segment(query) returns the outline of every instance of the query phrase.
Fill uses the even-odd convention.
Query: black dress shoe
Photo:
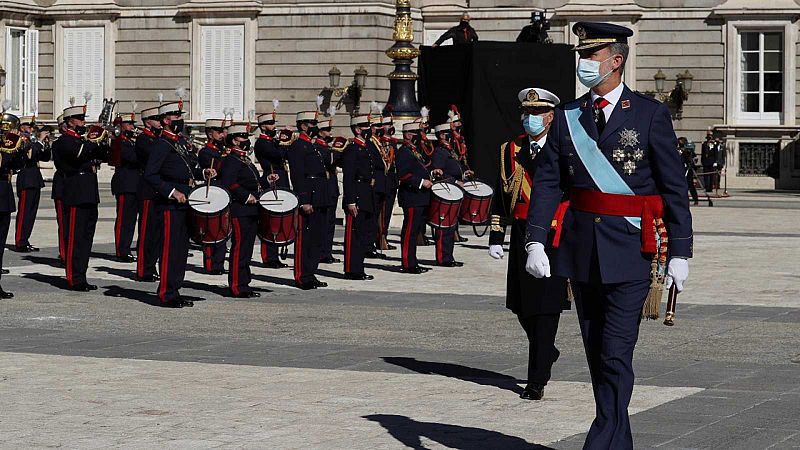
[[[310,282],[304,283],[296,283],[297,287],[303,290],[309,290],[316,289],[317,287],[314,281]]]
[[[465,237],[460,237],[459,239],[454,242],[462,243],[465,243],[469,241],[469,239]]]
[[[393,245],[389,244],[387,244],[387,249],[390,250],[395,250],[397,247]]]
[[[329,285],[325,282],[322,282],[318,280],[314,280],[313,283],[316,289],[317,288],[324,288],[328,286]]]
[[[174,301],[170,301],[162,303],[162,306],[166,308],[182,308],[183,304],[181,300],[172,300]]]
[[[337,258],[330,256],[332,257],[328,257],[321,260],[320,263],[325,264],[332,264],[341,262],[341,260]]]
[[[90,285],[84,282],[85,283],[79,283],[69,288],[73,291],[84,292],[88,292],[93,289],[89,287]]]
[[[260,293],[252,291],[249,291],[245,292],[241,292],[237,295],[238,294],[233,294],[231,295],[235,298],[256,298],[260,297]]]
[[[407,269],[403,268],[401,271],[404,273],[415,274],[422,274],[427,272],[431,269],[427,267],[417,266],[418,267],[414,267]]]
[[[178,301],[181,305],[181,307],[193,307],[194,305],[193,301],[184,299],[183,298],[179,298]]]
[[[540,400],[543,398],[544,390],[544,386],[537,384],[528,384],[521,394],[520,393],[520,398],[528,400]]]
[[[134,256],[130,255],[123,255],[118,257],[117,256],[117,261],[125,263],[129,263],[136,262],[136,258]]]
[[[371,251],[373,252],[368,252],[365,254],[365,258],[370,259],[385,259],[386,257],[385,255],[380,253],[376,251]]]
[[[27,247],[28,251],[33,252],[38,252],[40,249],[29,244]]]
[[[374,276],[362,273],[349,273],[351,272],[345,273],[345,279],[356,280],[370,280],[374,279]]]
[[[18,252],[23,253],[27,253],[31,252],[30,248],[28,247],[15,247],[15,251]]]
[[[87,289],[91,291],[93,290],[97,290],[99,286],[87,283],[85,284],[87,288]]]
[[[0,274],[5,275],[10,273],[11,272],[7,269],[0,269]]]
[[[159,280],[159,277],[156,275],[148,275],[150,276],[140,277],[136,277],[136,281],[145,282],[154,282]]]
[[[4,291],[1,287],[0,290],[0,298],[3,299],[9,299],[14,297],[14,295],[13,293]]]
[[[211,275],[222,275],[226,273],[227,272],[223,269],[214,269],[207,272],[207,273]]]
[[[462,262],[456,261],[452,261],[450,262],[439,264],[439,266],[446,267],[462,267],[464,264]]]
[[[266,268],[277,269],[288,267],[288,265],[279,261],[269,261],[263,264]]]

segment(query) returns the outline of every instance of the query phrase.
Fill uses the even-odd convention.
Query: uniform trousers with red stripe
[[[255,241],[257,233],[259,217],[256,215],[249,216],[243,216],[233,217],[232,222],[233,231],[231,237],[231,246],[229,258],[229,267],[228,280],[231,291],[234,295],[241,295],[253,292],[249,285],[251,281],[250,263],[252,259]]]
[[[315,274],[321,259],[322,249],[324,242],[324,237],[328,211],[329,207],[324,207],[314,206],[314,210],[311,214],[299,213],[298,231],[295,243],[294,268],[295,283],[305,284],[316,280]]]
[[[7,238],[10,226],[11,218],[11,212],[0,212],[0,242],[4,242]],[[3,267],[3,260],[5,245],[0,245],[0,269],[4,268]]]
[[[410,207],[404,208],[404,219],[401,232],[401,247],[402,267],[405,269],[411,269],[419,266],[416,254],[417,252],[417,237],[419,233],[424,232],[425,222],[425,206],[419,207]]]
[[[59,255],[59,259],[63,261],[65,258],[66,251],[65,236],[66,225],[65,223],[66,211],[61,199],[54,199],[54,204],[56,212],[57,226],[57,231]]]
[[[336,209],[337,208],[333,207],[328,208],[325,240],[321,256],[321,260],[329,259],[332,258],[332,251],[334,239],[336,222]]]
[[[70,287],[86,282],[86,275],[98,217],[98,208],[96,204],[83,204],[69,207],[67,216],[65,217],[66,233],[66,253],[65,257],[66,277]]]
[[[125,193],[116,195],[117,210],[117,214],[115,222],[115,252],[117,257],[127,256],[131,256],[131,247],[136,226],[139,207],[135,193]]]
[[[163,302],[171,302],[180,299],[179,290],[184,280],[189,248],[189,237],[187,225],[187,215],[188,209],[178,209],[158,208],[162,218],[162,251],[160,261],[160,277],[158,291],[158,297]]]
[[[274,262],[279,262],[279,251],[280,247],[275,244],[262,241],[261,244],[261,257],[263,263]]]
[[[206,272],[215,271],[224,269],[224,262],[227,251],[227,240],[213,244],[203,244],[203,267]]]
[[[15,244],[17,248],[23,248],[30,245],[29,241],[36,218],[40,200],[41,189],[23,189],[18,192],[19,197],[16,220]]]
[[[373,212],[363,210],[359,209],[355,217],[348,212],[345,216],[344,268],[345,273],[364,274],[364,259],[366,254],[374,243],[374,237],[377,231],[377,218]]]
[[[156,206],[154,201],[149,199],[145,199],[140,201],[137,247],[137,277],[141,278],[150,277],[156,275],[156,266],[159,258],[162,252],[163,228],[162,218],[163,218],[162,212],[156,210]]]
[[[434,228],[434,236],[436,247],[436,261],[438,265],[450,263],[454,261],[453,253],[454,245],[454,237],[457,227],[454,227],[445,229],[438,228]]]

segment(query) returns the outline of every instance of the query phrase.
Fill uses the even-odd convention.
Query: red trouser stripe
[[[268,261],[268,247],[267,243],[262,241],[261,244],[261,254],[262,262],[265,263]]]
[[[438,232],[436,248],[437,256],[436,255],[437,261],[437,263],[441,264],[443,260],[443,230],[438,228],[437,232]]]
[[[158,294],[159,297],[162,301],[166,301],[165,296],[167,288],[169,275],[168,272],[169,248],[170,244],[171,212],[167,209],[164,213],[164,237],[161,261],[161,275]]]
[[[55,201],[57,219],[59,252],[59,258],[63,260],[65,257],[64,229],[63,214],[62,205],[61,200],[57,199]]]
[[[117,199],[117,214],[115,226],[115,242],[116,256],[118,257],[122,256],[120,245],[121,228],[123,219],[122,215],[124,210],[124,195],[119,195]]]
[[[146,235],[150,205],[150,200],[144,200],[140,227],[137,245],[138,249],[137,254],[137,274],[140,278],[144,276],[145,253]]]
[[[344,269],[346,273],[350,272],[352,253],[352,239],[353,217],[350,213],[346,213],[346,229],[344,249]]]
[[[414,218],[413,216],[414,208],[406,208],[406,220],[407,226],[405,230],[403,235],[402,250],[402,259],[403,267],[410,270],[409,263],[409,250],[411,235],[411,231],[413,227],[413,222]]]
[[[242,238],[241,230],[238,218],[234,217],[232,220],[234,236],[236,241],[233,250],[232,260],[230,269],[232,274],[232,282],[231,289],[234,295],[239,295],[240,292],[238,288],[239,280],[239,268],[240,250]]]
[[[70,210],[68,238],[66,262],[66,274],[68,283],[72,288],[73,284],[73,269],[74,247],[74,237],[76,209],[75,207],[70,207]]]
[[[205,245],[203,250],[204,256],[204,260],[205,270],[209,272],[212,268],[212,247],[209,245]]]
[[[16,247],[19,247],[21,242],[25,211],[26,199],[26,190],[23,189],[20,195],[19,205],[18,212],[16,219],[16,224],[15,243]]]
[[[301,283],[302,271],[302,245],[304,230],[303,220],[303,216],[299,214],[298,219],[298,230],[296,239],[295,244],[294,271],[295,279],[296,283]]]

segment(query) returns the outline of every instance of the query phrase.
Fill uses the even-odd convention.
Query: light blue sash
[[[583,112],[578,108],[565,110],[566,119],[572,141],[576,149],[578,156],[601,192],[614,194],[635,195],[599,148],[597,144],[588,134],[578,119]],[[641,217],[624,217],[627,221],[641,230]]]

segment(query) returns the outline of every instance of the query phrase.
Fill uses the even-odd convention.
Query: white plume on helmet
[[[161,92],[160,91],[157,95],[157,97],[159,104],[163,103],[164,94]]]
[[[182,99],[186,96],[186,88],[182,86],[178,86],[175,90],[175,94],[177,98]]]
[[[87,103],[91,100],[93,96],[91,92],[89,91],[85,91],[83,95],[83,97],[85,101],[85,103]]]
[[[4,99],[2,102],[2,112],[4,112],[7,110],[11,108],[12,103],[10,99]]]
[[[334,105],[332,105],[328,108],[327,113],[330,117],[331,117],[335,116],[337,112],[336,106]]]
[[[272,100],[273,108],[275,110],[277,110],[280,104],[280,101],[276,98]]]

